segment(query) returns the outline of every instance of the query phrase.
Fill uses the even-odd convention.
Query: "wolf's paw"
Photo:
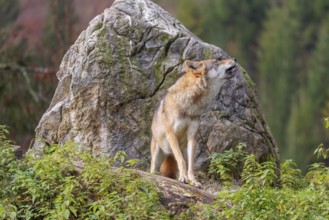
[[[190,184],[193,186],[197,188],[201,188],[202,184],[199,182],[195,180],[192,180],[191,182],[190,180]]]
[[[188,183],[188,178],[183,176],[180,176],[178,180],[183,183]]]

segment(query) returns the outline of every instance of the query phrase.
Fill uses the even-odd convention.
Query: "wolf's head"
[[[221,60],[209,59],[211,60],[206,60],[197,62],[189,60],[185,61],[185,71],[187,72],[191,72],[197,77],[205,77],[207,81],[216,80],[225,80],[230,78],[234,76],[234,69],[236,66],[236,59],[229,59]]]

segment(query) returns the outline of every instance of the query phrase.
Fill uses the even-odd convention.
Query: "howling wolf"
[[[159,107],[155,113],[152,123],[151,158],[151,173],[158,172],[166,177],[176,178],[177,168],[179,172],[179,176],[178,180],[185,183],[189,182],[196,187],[201,187],[201,185],[196,179],[194,175],[194,160],[196,145],[196,136],[200,120],[200,115],[212,100],[218,93],[225,81],[233,76],[233,70],[236,66],[236,59],[216,60],[212,59],[196,62],[188,60],[184,62],[185,70],[185,74],[180,78],[168,90],[167,94],[161,102]]]

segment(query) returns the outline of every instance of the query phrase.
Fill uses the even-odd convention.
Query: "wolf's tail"
[[[176,179],[178,168],[177,162],[174,157],[173,155],[170,155],[166,157],[162,164],[160,168],[160,174],[169,178]]]

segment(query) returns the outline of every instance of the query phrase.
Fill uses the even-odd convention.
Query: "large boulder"
[[[90,149],[95,156],[113,156],[117,151],[124,150],[130,158],[138,158],[142,160],[142,165],[146,169],[150,160],[150,152],[149,148],[151,135],[150,128],[153,113],[157,107],[167,88],[171,85],[181,76],[184,60],[223,59],[230,57],[222,49],[204,42],[195,36],[167,12],[150,0],[116,0],[111,7],[93,19],[64,57],[57,75],[59,81],[56,91],[49,107],[42,117],[36,130],[36,140],[32,151],[40,151],[45,144],[64,143],[71,140]],[[241,142],[247,143],[247,151],[256,155],[259,160],[265,160],[270,157],[279,160],[278,149],[268,127],[265,122],[255,95],[252,82],[243,68],[239,67],[236,76],[226,83],[208,109],[201,117],[201,125],[199,131],[199,144],[196,161],[199,168],[204,165],[210,152],[219,152],[235,146]],[[219,33],[226,30],[218,30]]]

